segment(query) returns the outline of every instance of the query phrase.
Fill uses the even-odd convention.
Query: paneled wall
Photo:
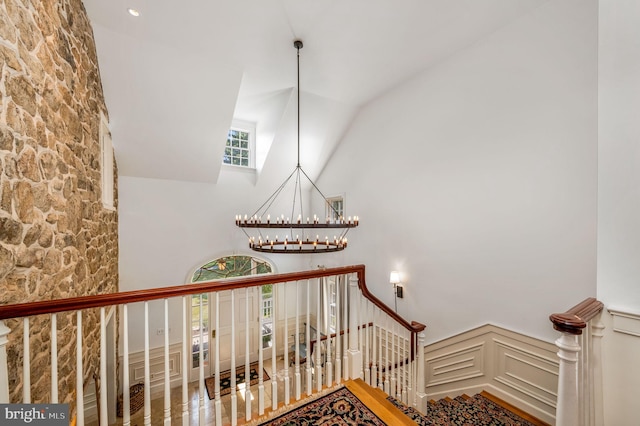
[[[428,346],[426,350],[426,382],[429,399],[437,399],[448,396],[453,397],[465,393],[471,396],[476,393],[485,390],[497,396],[546,422],[553,423],[555,418],[556,397],[559,365],[555,345],[519,334],[493,325],[486,325]]]

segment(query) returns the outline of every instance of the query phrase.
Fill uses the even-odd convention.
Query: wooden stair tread
[[[356,379],[345,382],[345,387],[350,391],[386,424],[414,426],[417,424],[413,421],[387,399],[387,395],[381,390],[368,385],[362,379]]]

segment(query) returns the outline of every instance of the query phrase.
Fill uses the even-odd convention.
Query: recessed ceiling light
[[[137,9],[132,8],[128,8],[128,13],[133,16],[136,17],[138,17],[140,13],[139,12]]]

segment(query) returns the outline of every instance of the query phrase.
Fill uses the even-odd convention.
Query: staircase
[[[429,426],[433,425],[462,426],[499,426],[503,425],[516,426],[549,426],[548,424],[527,414],[487,392],[482,392],[471,397],[467,395],[462,395],[455,398],[444,398],[437,401],[432,400],[428,402],[428,410],[426,415],[392,397],[386,395],[382,390],[370,386],[359,379],[347,381],[344,385],[386,424],[401,425],[416,425]]]
[[[416,410],[403,404],[392,397],[386,398],[415,422],[420,425],[462,425],[466,426],[489,425],[531,426],[544,426],[548,424],[533,417],[512,406],[487,392],[483,392],[472,397],[466,395],[462,395],[455,398],[444,398],[437,401],[429,400],[427,415],[423,415]]]

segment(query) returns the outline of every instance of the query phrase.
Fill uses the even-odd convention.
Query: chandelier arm
[[[301,179],[299,179],[298,182],[298,186],[300,205],[300,211],[301,221],[304,220],[304,208],[302,196],[302,188]]]
[[[296,168],[275,191],[271,194],[261,206],[256,210],[252,216],[259,214],[263,209],[266,205],[265,212],[271,206],[277,197],[284,188],[296,171],[298,169]]]
[[[333,207],[327,198],[313,181],[306,173],[301,167],[300,169],[304,175],[312,185],[315,189],[321,196],[325,202],[328,207],[337,215],[339,216],[339,212]]]
[[[300,171],[301,169],[298,165],[297,169],[296,178],[294,188],[294,195],[293,199],[291,215],[291,220],[293,224],[295,213],[295,208],[296,204],[297,190],[299,191],[300,195],[299,194],[300,212],[300,219],[302,222],[303,210],[303,206],[301,190],[301,186]],[[290,228],[290,236],[293,240],[293,228]],[[304,237],[304,231],[303,234]]]

